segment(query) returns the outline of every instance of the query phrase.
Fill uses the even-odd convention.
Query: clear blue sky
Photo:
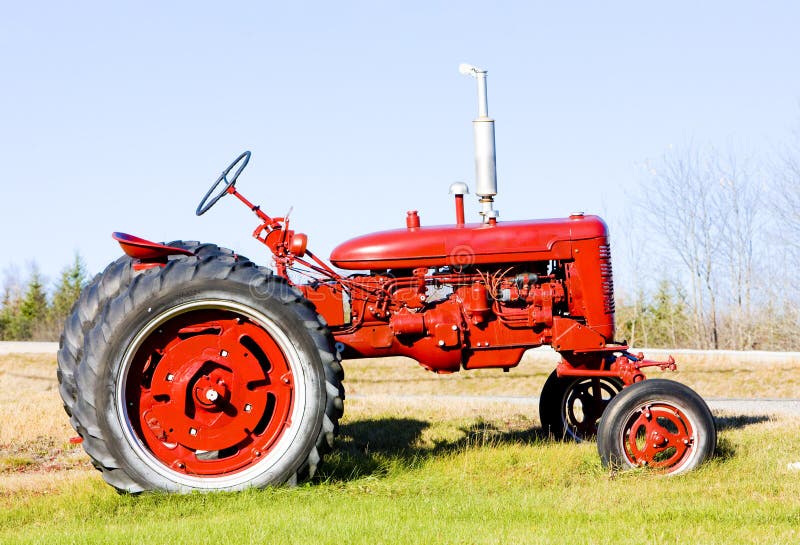
[[[406,209],[419,209],[423,224],[452,222],[454,212],[446,189],[454,179],[474,183],[471,122],[476,113],[475,82],[457,73],[458,63],[468,62],[489,70],[489,112],[496,120],[500,219],[562,216],[574,210],[603,213],[615,226],[629,201],[623,192],[641,180],[643,160],[659,156],[670,145],[694,141],[736,146],[758,156],[773,150],[798,124],[800,98],[800,4],[796,2],[251,2],[5,2],[0,10],[0,120],[2,273],[15,263],[23,272],[32,259],[52,281],[77,249],[94,273],[120,253],[109,234],[117,229],[155,240],[197,239],[225,244],[267,265],[270,257],[249,237],[256,219],[233,199],[224,199],[201,219],[193,214],[198,201],[224,166],[245,148],[254,156],[237,187],[274,216],[294,205],[293,224],[310,235],[310,247],[325,257],[338,242],[363,232],[402,226]],[[467,213],[474,218],[478,206],[472,196]]]

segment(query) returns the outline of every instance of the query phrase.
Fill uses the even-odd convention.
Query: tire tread
[[[344,375],[338,354],[333,348],[332,335],[312,304],[303,297],[302,293],[266,267],[259,267],[245,257],[213,244],[202,244],[195,241],[174,241],[168,244],[196,252],[194,256],[172,255],[164,266],[137,272],[133,271],[131,259],[124,255],[109,265],[85,287],[71,311],[60,339],[57,376],[64,407],[72,425],[83,439],[83,446],[96,468],[101,471],[106,482],[121,492],[136,493],[155,488],[151,483],[140,483],[111,452],[107,445],[115,438],[105,436],[99,424],[95,388],[105,366],[88,347],[108,343],[113,331],[113,324],[119,323],[125,315],[160,291],[198,280],[224,280],[257,287],[294,311],[317,348],[324,369],[326,399],[322,427],[307,457],[287,480],[289,484],[313,477],[325,454],[331,450],[343,411],[344,389],[342,383]]]

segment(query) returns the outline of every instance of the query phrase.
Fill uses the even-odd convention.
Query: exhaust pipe
[[[494,121],[488,115],[487,85],[486,80],[487,72],[468,64],[461,64],[458,71],[463,75],[469,75],[476,78],[478,90],[478,116],[473,122],[475,150],[476,178],[476,194],[480,197],[481,209],[480,213],[484,223],[488,223],[490,219],[499,217],[499,212],[493,209],[493,199],[497,192],[496,163]]]

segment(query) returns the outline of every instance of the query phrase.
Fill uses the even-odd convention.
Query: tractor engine
[[[456,221],[455,225],[422,227],[418,211],[408,211],[405,228],[369,234],[344,242],[332,251],[330,262],[339,269],[369,272],[345,277],[326,270],[332,281],[317,280],[300,288],[326,320],[344,357],[409,356],[431,371],[442,372],[491,367],[508,369],[517,365],[526,349],[550,343],[574,367],[598,369],[613,342],[614,326],[613,285],[607,227],[599,217],[575,214],[563,219],[498,222],[499,212],[492,207],[497,191],[494,120],[489,118],[485,71],[463,63],[459,72],[477,79],[478,115],[473,124],[475,146],[476,190],[481,207],[481,223],[464,223],[464,195],[469,192],[465,183],[455,182],[449,189],[455,197]]]
[[[369,271],[332,282],[315,283],[299,286],[327,321],[345,357],[378,357],[397,354],[411,357],[431,371],[442,372],[491,367],[508,369],[518,364],[526,348],[547,344],[562,352],[597,352],[612,341],[614,329],[613,284],[607,230],[601,218],[576,214],[564,219],[512,222],[421,227],[417,212],[409,212],[406,228],[370,234],[347,241],[332,251],[331,262],[341,269]]]

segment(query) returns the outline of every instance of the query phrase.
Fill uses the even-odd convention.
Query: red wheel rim
[[[290,363],[280,345],[266,329],[245,315],[229,310],[203,308],[174,315],[159,323],[139,345],[128,366],[124,389],[126,417],[134,434],[151,456],[168,469],[187,476],[206,477],[224,476],[244,471],[265,459],[290,426],[295,397],[295,379]]]
[[[692,425],[684,410],[672,404],[663,402],[649,404],[639,408],[630,415],[623,429],[623,440],[625,453],[630,463],[635,466],[645,466],[662,470],[667,473],[676,471],[691,458],[694,451],[694,433]]]

